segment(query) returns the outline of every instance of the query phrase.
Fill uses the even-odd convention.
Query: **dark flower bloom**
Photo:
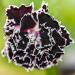
[[[22,5],[18,8],[19,7],[10,6],[9,10],[8,8],[7,11],[7,18],[8,16],[7,22],[5,28],[4,27],[6,37],[7,37],[5,49],[4,48],[3,54],[7,56],[10,61],[14,61],[17,64],[24,67],[29,70],[34,69],[32,68],[43,69],[48,68],[48,67],[58,63],[58,58],[59,60],[64,53],[64,47],[70,45],[70,44],[72,41],[70,38],[69,34],[68,33],[65,28],[65,27],[60,26],[59,22],[54,19],[53,17],[48,14],[48,10],[46,4],[44,4],[40,10],[34,12],[33,7],[32,5],[27,7],[23,5]]]

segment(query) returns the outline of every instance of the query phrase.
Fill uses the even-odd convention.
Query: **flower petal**
[[[24,15],[24,14],[31,13],[33,8],[32,9],[32,5],[27,7],[23,5],[22,4],[19,8],[17,7],[11,6],[9,7],[11,8],[7,9],[7,13],[8,19],[14,19],[17,24],[19,24],[21,19]]]

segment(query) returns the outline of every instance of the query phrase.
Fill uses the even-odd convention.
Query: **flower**
[[[49,67],[53,65],[58,63],[59,60],[64,53],[64,47],[70,45],[70,44],[72,41],[70,37],[68,32],[65,27],[60,25],[59,22],[50,15],[48,13],[47,5],[45,4],[43,4],[41,8],[42,9],[40,9],[36,11],[33,10],[33,6],[31,5],[27,7],[25,5],[21,5],[18,9],[18,7],[10,6],[9,10],[8,8],[7,10],[7,14],[6,14],[8,18],[7,17],[7,22],[4,28],[5,33],[6,37],[8,37],[6,41],[4,50],[3,51],[3,55],[6,55],[8,57],[9,61],[14,61],[17,65],[22,66],[26,69],[29,70],[34,69],[32,68],[40,69],[44,69]]]

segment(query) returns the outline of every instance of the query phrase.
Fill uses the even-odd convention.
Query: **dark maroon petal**
[[[11,35],[13,32],[13,30],[9,30],[9,32],[7,32],[4,34],[8,36]]]
[[[30,64],[31,59],[29,58],[31,57],[25,57],[24,60],[24,64]]]
[[[34,62],[35,58],[34,54],[27,54],[28,58],[29,56],[31,60],[31,62]]]
[[[5,29],[4,27],[5,35],[8,36],[9,36],[13,34],[15,24],[11,21],[10,23],[8,19]]]
[[[25,15],[23,14],[32,13],[33,8],[32,5],[27,7],[25,5],[21,5],[19,8],[19,12],[20,16],[21,17]]]
[[[24,41],[20,40],[20,42],[18,44],[17,48],[20,49],[25,49],[27,45],[28,41]],[[26,38],[26,40],[27,40],[27,39]],[[24,43],[23,44],[23,42],[24,42]]]
[[[57,60],[55,58],[53,61],[53,64],[57,64]]]
[[[18,64],[23,64],[24,63],[23,59],[18,58],[20,57],[15,57],[15,62]]]
[[[23,64],[22,66],[27,69],[30,68],[34,67],[33,66],[33,64],[29,65],[30,64]]]
[[[55,29],[52,33],[52,35],[56,43],[56,45],[63,46],[65,45],[65,40]]]
[[[7,10],[7,13],[8,19],[14,19],[17,24],[20,22],[20,18],[21,18],[19,14],[19,9],[16,7],[11,6],[10,9]]]
[[[55,53],[63,53],[63,51],[62,51],[57,45],[53,46],[52,50],[48,52],[54,56],[57,54]]]
[[[53,20],[53,18],[49,15],[44,13],[40,13],[42,14],[39,14],[39,24],[43,24],[46,23],[45,26],[46,27],[54,28],[59,29],[59,25],[57,21]]]
[[[48,12],[48,8],[47,5],[44,4],[42,7],[45,11],[46,12]]]
[[[48,34],[43,32],[40,32],[41,39],[42,45],[42,46],[47,45],[52,43],[50,42]]]
[[[14,41],[12,37],[11,37],[7,40],[12,44],[11,47],[12,49],[12,45],[15,51],[16,49],[16,47]]]
[[[62,34],[62,38],[63,36],[66,40],[66,46],[70,44],[72,41],[70,38],[69,34],[65,29],[64,27],[61,27]]]
[[[28,29],[33,28],[36,24],[31,16],[32,15],[27,15],[26,17],[26,15],[22,18],[21,23],[21,27],[20,31],[22,31],[22,32]]]
[[[46,58],[47,60],[46,56],[47,58],[47,53],[42,54],[41,56],[40,52],[37,56],[38,57],[40,58],[36,58],[36,63],[35,67],[38,68],[39,67],[43,68],[47,66]]]
[[[64,53],[62,52],[60,53],[56,53],[55,58],[57,59],[61,57]]]
[[[8,55],[10,60],[12,60],[13,54],[12,49],[9,45],[8,51]]]
[[[35,49],[34,52],[35,57],[37,54],[38,54],[39,50]]]
[[[33,18],[37,21],[38,21],[37,17],[37,13],[35,12],[31,14],[33,15]]]
[[[26,7],[23,5],[18,8],[13,6],[10,6],[10,9],[7,9],[7,13],[8,19],[14,19],[17,25],[18,24],[19,24],[21,19],[24,15],[25,14],[33,12],[32,11],[32,6]]]
[[[16,51],[14,54],[14,58],[16,56],[23,57],[27,54],[23,52],[25,51],[18,50],[20,51]]]
[[[53,55],[49,54],[51,55],[47,55],[47,59],[49,62],[53,61],[54,57],[53,59]]]
[[[45,62],[43,62],[40,66],[40,68],[46,68],[47,67],[47,63]]]
[[[35,48],[34,44],[30,45],[29,48],[25,51],[29,54],[33,54]]]
[[[29,68],[31,67],[27,64],[23,64],[22,66],[28,69]]]
[[[39,22],[41,24],[45,23],[46,22],[52,21],[52,19],[48,14],[42,13],[40,14],[38,14]]]

